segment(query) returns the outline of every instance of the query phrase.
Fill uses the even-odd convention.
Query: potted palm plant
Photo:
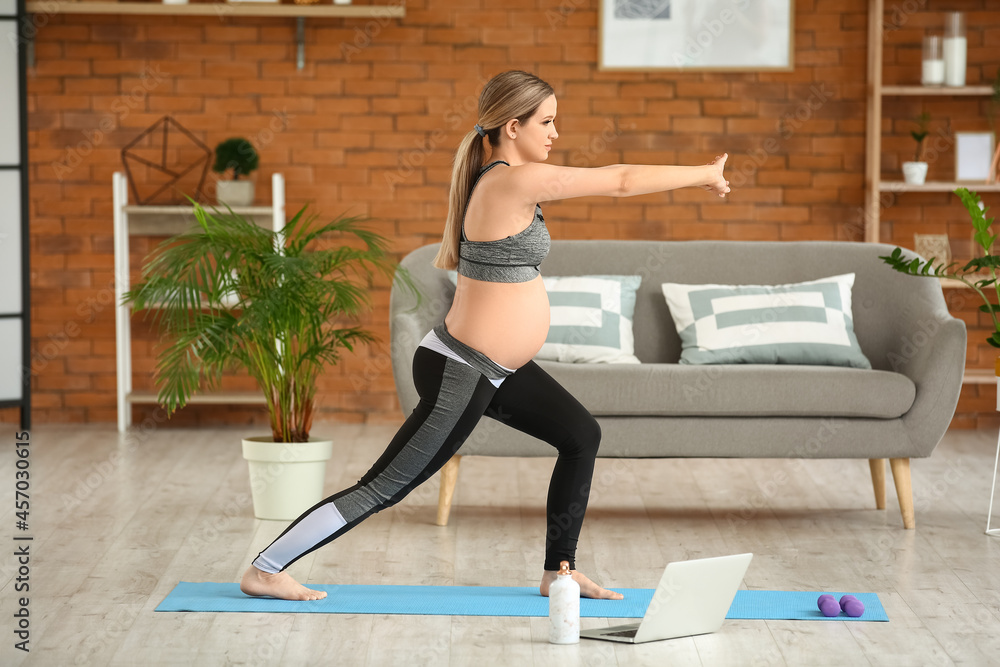
[[[925,152],[924,142],[929,132],[928,127],[930,117],[928,113],[923,112],[916,119],[917,129],[910,132],[911,136],[917,144],[913,161],[906,161],[902,163],[902,168],[904,180],[907,184],[924,184],[928,169],[928,163],[924,160]]]
[[[220,205],[237,206],[250,206],[254,199],[254,182],[247,180],[239,180],[241,175],[246,176],[258,168],[259,156],[251,143],[243,138],[235,137],[226,140],[218,144],[215,149],[215,162],[212,168],[214,172],[221,174],[232,172],[232,180],[225,180],[221,179],[216,182],[216,200]]]
[[[974,258],[960,268],[958,262],[945,263],[935,258],[926,259],[904,255],[902,248],[896,247],[889,256],[879,256],[895,270],[908,275],[951,279],[960,281],[977,293],[984,302],[980,310],[991,315],[995,330],[986,340],[992,346],[1000,349],[1000,304],[1000,284],[998,280],[997,270],[1000,265],[1000,256],[991,253],[997,235],[992,233],[991,226],[994,218],[985,217],[989,209],[983,205],[978,193],[959,187],[956,192],[969,214],[974,230],[974,241],[983,251],[983,256]],[[994,294],[997,298],[997,304],[991,298]]]
[[[376,341],[374,335],[358,326],[343,326],[343,321],[354,319],[370,306],[368,285],[377,272],[391,276],[395,265],[388,257],[386,239],[360,226],[361,217],[343,217],[319,225],[301,209],[279,233],[265,229],[237,214],[210,212],[193,202],[197,228],[164,241],[146,258],[141,279],[123,298],[155,323],[162,336],[155,369],[159,401],[169,413],[183,406],[202,386],[217,387],[224,371],[241,368],[249,372],[265,396],[271,427],[270,436],[244,439],[244,455],[251,463],[251,485],[256,517],[287,521],[322,499],[325,462],[332,452],[332,441],[311,438],[318,377],[326,367],[337,363],[343,350],[354,351],[354,345]],[[394,275],[407,289],[416,290],[408,275],[402,269]],[[351,243],[320,243],[332,235]]]

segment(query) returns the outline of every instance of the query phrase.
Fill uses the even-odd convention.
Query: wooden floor
[[[588,641],[572,646],[549,645],[546,619],[308,614],[158,613],[152,611],[179,581],[236,581],[250,561],[286,525],[252,518],[246,465],[239,452],[241,429],[187,430],[163,427],[122,439],[109,426],[37,427],[31,435],[30,564],[30,654],[13,649],[17,605],[15,543],[13,427],[0,453],[0,504],[5,540],[0,568],[0,665],[588,665],[987,665],[1000,663],[1000,538],[984,535],[996,440],[992,432],[950,432],[931,458],[912,462],[917,530],[903,531],[891,483],[887,511],[876,511],[866,461],[599,460],[577,566],[606,586],[652,588],[667,561],[751,551],[756,555],[743,583],[750,589],[877,592],[887,611],[890,623],[827,621],[727,621],[716,634],[633,646]],[[470,457],[463,459],[450,526],[434,526],[437,478],[415,491],[405,501],[295,564],[290,571],[304,582],[535,586],[541,574],[544,521],[543,502],[552,459],[497,459]],[[316,431],[334,436],[337,454],[326,479],[330,493],[351,484],[366,471],[394,431],[393,427],[323,424]],[[583,619],[583,627],[607,626],[621,621]]]

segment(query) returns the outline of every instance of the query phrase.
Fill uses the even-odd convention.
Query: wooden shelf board
[[[987,192],[1000,192],[1000,183],[996,183],[942,182],[928,182],[921,185],[908,184],[901,181],[884,181],[879,181],[879,190],[891,192],[952,192],[958,188],[963,187],[978,193]]]
[[[924,95],[937,96],[990,96],[993,92],[992,87],[988,85],[980,86],[949,87],[945,86],[938,87],[918,85],[910,85],[906,86],[883,86],[881,90],[883,96],[920,96]]]
[[[68,2],[61,0],[33,0],[26,3],[26,12],[40,14],[99,14],[122,15],[158,15],[234,17],[333,17],[356,18],[405,18],[405,5],[338,5],[326,4],[304,5],[257,2],[210,2],[175,5],[156,2]]]
[[[265,400],[263,394],[254,392],[214,392],[202,394],[196,394],[189,399],[188,404],[219,404],[226,405],[231,404],[258,405],[265,405]],[[126,399],[129,404],[158,404],[157,393],[136,391],[127,395]]]
[[[123,208],[126,213],[137,215],[189,215],[193,217],[193,208],[189,205],[128,205]],[[245,206],[243,207],[230,207],[234,213],[242,215],[271,215],[274,207],[266,206]],[[202,203],[202,207],[209,211],[216,209],[223,214],[230,212],[223,206]]]
[[[997,380],[995,373],[995,371],[986,369],[966,369],[963,378],[963,384],[994,384]]]
[[[948,278],[939,278],[942,288],[947,289],[973,289],[958,280]],[[978,276],[966,276],[967,279],[973,282],[980,280],[990,279],[992,277],[987,275]],[[994,286],[987,286],[986,290],[993,290]]]

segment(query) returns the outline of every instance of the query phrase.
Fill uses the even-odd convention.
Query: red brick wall
[[[619,162],[700,164],[727,150],[734,193],[723,203],[696,189],[619,200],[592,198],[549,204],[545,214],[554,238],[810,240],[860,239],[864,181],[867,2],[796,0],[795,71],[784,73],[622,73],[597,71],[597,0],[407,0],[404,20],[309,18],[306,28],[306,67],[296,70],[293,19],[46,16],[36,38],[36,66],[29,74],[35,421],[104,422],[115,420],[115,361],[110,181],[125,143],[168,113],[210,146],[234,134],[251,138],[259,149],[258,202],[269,200],[271,172],[285,174],[290,212],[306,203],[328,218],[343,212],[372,215],[375,229],[391,238],[398,256],[441,237],[453,149],[475,121],[475,101],[484,80],[510,67],[533,71],[553,84],[559,97],[560,137],[549,159],[554,163],[594,166]],[[915,81],[923,27],[947,5],[970,10],[970,83],[992,78],[997,58],[985,45],[1000,42],[1000,12],[980,12],[987,0],[914,3],[887,15],[886,81]],[[321,418],[341,420],[400,420],[385,344],[346,358],[321,381]],[[907,195],[883,211],[883,239],[910,246],[915,230],[939,230],[943,221],[957,238],[967,231],[958,202],[949,195]],[[917,99],[887,104],[885,169],[888,177],[906,151],[904,119],[921,103]],[[188,407],[175,418],[181,423],[264,423],[262,410]],[[956,129],[980,128],[985,103],[945,99],[926,104],[938,121],[951,117]],[[965,390],[956,425],[971,426],[994,413],[993,388]],[[144,324],[135,325],[136,385],[148,387],[154,337]],[[388,292],[384,280],[373,293],[374,310],[364,323],[387,341]],[[134,269],[157,240],[132,238]],[[969,359],[988,367],[993,356],[972,340]],[[952,159],[944,150],[932,176]],[[246,377],[231,386],[249,387]]]

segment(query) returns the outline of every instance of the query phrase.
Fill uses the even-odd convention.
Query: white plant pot
[[[227,180],[219,180],[216,184],[216,200],[218,204],[223,206],[228,204],[230,207],[247,206],[252,206],[254,199],[254,182],[246,180],[239,181]]]
[[[329,440],[311,440],[305,443],[276,443],[270,435],[243,439],[243,456],[248,462],[255,517],[260,519],[288,521],[297,518],[301,513],[324,498],[324,480],[327,461],[331,458],[333,442]]]
[[[922,185],[925,181],[928,169],[928,162],[923,162],[909,161],[902,164],[902,168],[904,180],[907,184]]]

